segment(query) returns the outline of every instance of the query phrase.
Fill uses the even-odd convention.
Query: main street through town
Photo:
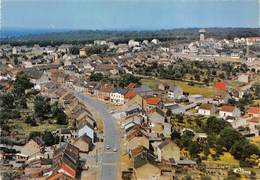
[[[101,179],[104,180],[112,180],[117,179],[117,175],[119,156],[119,147],[120,135],[115,118],[110,114],[107,105],[104,103],[94,99],[86,95],[84,95],[80,93],[75,92],[75,95],[81,100],[86,103],[90,106],[94,108],[100,115],[104,125],[104,149],[102,157],[100,162],[101,168]],[[108,151],[106,148],[107,144],[108,146],[109,144],[110,148]],[[115,147],[117,150],[115,153],[113,150]]]

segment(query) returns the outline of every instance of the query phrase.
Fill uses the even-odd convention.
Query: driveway
[[[100,115],[104,125],[104,148],[106,148],[106,144],[110,146],[110,150],[108,150],[104,149],[100,163],[101,169],[101,179],[104,180],[113,180],[117,179],[118,166],[119,156],[119,152],[120,136],[119,129],[117,126],[116,119],[107,111],[109,111],[107,105],[86,95],[76,92],[74,92],[75,96],[77,97],[84,102],[95,109]],[[117,148],[117,152],[113,152],[113,148]]]

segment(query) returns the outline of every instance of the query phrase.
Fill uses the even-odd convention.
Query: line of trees
[[[188,64],[187,62],[180,59],[177,62],[166,67],[162,65],[158,65],[157,63],[153,63],[152,65],[148,66],[144,64],[137,64],[136,67],[135,73],[147,76],[155,76],[164,79],[185,80],[188,74],[190,76],[190,80],[194,80],[198,82],[202,82],[206,84],[207,84],[214,81],[214,79],[221,79],[226,80],[231,79],[236,76],[237,76],[238,73],[244,73],[249,71],[249,69],[246,64],[243,64],[237,65],[234,63],[228,63],[230,62],[225,63],[217,64],[219,63],[210,62],[190,61]],[[254,71],[254,69],[251,70]]]

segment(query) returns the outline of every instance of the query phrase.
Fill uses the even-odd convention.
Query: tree
[[[178,120],[179,123],[183,123],[183,118],[184,120],[183,114],[178,114],[174,117]]]
[[[209,84],[209,78],[204,78],[203,82],[207,85]]]
[[[104,77],[105,76],[101,73],[92,73],[90,76],[90,80],[93,81],[101,81]]]
[[[30,124],[32,126],[37,126],[37,122],[36,121],[33,117],[29,116],[27,116],[25,120],[25,123]]]
[[[184,147],[188,148],[192,141],[192,137],[186,134],[185,134],[181,136],[181,142]]]
[[[207,141],[209,146],[211,147],[215,147],[217,142],[217,135],[214,133],[212,133],[208,135]]]
[[[173,130],[172,134],[171,135],[171,139],[173,140],[182,138],[181,137],[181,133],[177,132],[179,131]]]
[[[229,151],[234,143],[240,140],[241,140],[241,135],[236,130],[231,127],[225,127],[222,131],[221,129],[220,136],[218,141],[218,145],[219,144],[224,147]]]
[[[108,48],[108,46],[106,45],[97,45],[93,46],[90,46],[85,48],[86,52],[86,54],[90,55],[94,54],[98,54],[105,53]]]
[[[166,114],[167,117],[171,117],[172,116],[172,112],[171,109],[167,109]]]
[[[28,76],[22,73],[19,73],[16,77],[16,79],[14,83],[14,87],[13,91],[16,96],[16,97],[20,97],[24,94],[26,89],[29,89],[33,87],[33,84],[29,81],[31,80],[27,77]]]
[[[18,63],[18,58],[16,57],[14,57],[14,64],[17,65]]]
[[[200,81],[200,75],[198,74],[197,73],[194,77],[196,81]]]
[[[192,176],[191,175],[187,175],[183,178],[186,180],[192,180]]]
[[[260,98],[260,84],[257,84],[255,87],[255,94],[257,98]]]
[[[56,116],[57,122],[58,123],[56,124],[65,125],[69,122],[67,122],[67,117],[63,110],[61,109],[59,109]]]
[[[208,133],[218,133],[216,134],[220,133],[220,131],[226,127],[230,126],[230,124],[222,119],[219,119],[215,117],[209,117],[207,120],[206,126],[205,128]]]
[[[203,152],[206,157],[208,157],[208,156],[210,153],[210,148],[208,143],[205,143],[203,146]]]
[[[31,116],[27,116],[25,120],[25,124],[26,123],[30,124],[32,121],[32,117]]]
[[[2,180],[9,180],[16,179],[19,175],[19,173],[15,171],[5,171],[7,172],[2,172]]]
[[[259,156],[260,154],[260,152],[257,146],[253,144],[252,144],[247,140],[244,138],[242,140],[238,141],[232,146],[231,153],[236,159],[244,161],[242,160],[246,160],[244,159],[249,158],[254,154]]]
[[[49,103],[45,97],[40,96],[36,96],[34,103],[34,112],[36,117],[45,117],[48,113],[49,115],[50,111],[51,107],[50,107]]]
[[[42,133],[37,131],[33,131],[31,132],[30,132],[29,136],[29,140],[34,138],[37,137],[41,137]]]
[[[62,108],[60,107],[59,107],[58,103],[54,103],[56,104],[52,105],[51,109],[52,115],[55,119],[56,117],[57,123],[57,124],[64,125],[65,125],[69,122],[67,122],[67,117]]]
[[[79,47],[74,47],[76,46],[72,47],[69,49],[69,52],[74,55],[78,55],[79,53]]]
[[[51,132],[47,131],[45,131],[42,136],[42,140],[44,141],[47,146],[52,146],[57,143],[58,143],[59,139],[58,141],[58,138],[53,136]]]
[[[224,73],[220,73],[219,76],[220,79],[225,79],[225,74]]]
[[[198,156],[198,152],[199,153],[201,148],[200,145],[197,141],[193,141],[189,144],[188,149],[191,156],[191,157],[195,158],[194,157]]]
[[[140,78],[135,76],[131,74],[124,74],[120,77],[119,82],[120,86],[124,87],[131,83],[141,84],[140,83]]]
[[[212,73],[212,75],[216,76],[217,74],[216,70],[213,70]]]
[[[13,94],[9,93],[2,95],[1,98],[1,107],[8,109],[13,109],[14,107],[14,99],[15,101]]]

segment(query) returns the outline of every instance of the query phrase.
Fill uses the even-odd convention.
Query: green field
[[[37,132],[52,131],[60,128],[64,128],[68,126],[64,125],[61,125],[45,123],[40,124],[37,126],[32,126],[23,122],[15,122],[16,129],[20,132],[22,133],[29,134],[30,132],[37,131]]]
[[[218,91],[213,87],[200,87],[195,85],[193,86],[188,85],[188,83],[187,82],[172,80],[153,79],[152,79],[143,79],[141,80],[142,84],[144,84],[150,86],[151,88],[155,90],[157,89],[159,84],[162,83],[167,83],[171,85],[176,85],[180,86],[183,90],[183,91],[187,92],[191,94],[200,94],[206,97],[213,97]]]

